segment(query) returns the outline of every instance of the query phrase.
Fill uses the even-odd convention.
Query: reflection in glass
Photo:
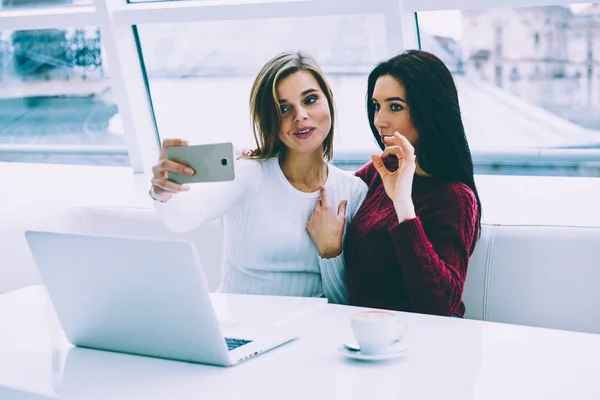
[[[95,27],[82,28],[0,31],[0,161],[109,165],[130,165],[116,107],[112,98],[110,78],[106,74],[99,29]]]
[[[418,14],[422,49],[431,51],[441,57],[453,73],[458,86],[465,125],[470,144],[476,155],[480,151],[513,151],[545,150],[576,149],[587,149],[587,153],[578,152],[562,157],[568,164],[593,153],[589,149],[600,149],[600,4],[579,4],[571,6],[552,6],[453,11],[422,12]],[[544,171],[538,168],[538,172],[544,174],[589,175],[600,176],[600,151],[588,161],[597,163],[589,170],[582,170],[583,165],[570,167],[551,165]],[[505,173],[534,173],[531,168],[521,165]],[[484,172],[498,173],[490,169]]]

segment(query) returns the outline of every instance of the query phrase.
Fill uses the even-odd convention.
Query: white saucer
[[[338,353],[346,357],[353,359],[369,361],[373,361],[388,360],[398,358],[404,355],[408,350],[408,346],[399,344],[395,346],[387,352],[381,354],[373,355],[368,355],[364,354],[358,351],[349,350],[344,344],[338,348]]]

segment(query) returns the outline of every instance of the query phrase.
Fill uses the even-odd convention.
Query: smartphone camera
[[[221,162],[222,165],[225,166],[226,166],[228,162],[227,159],[222,159]]]

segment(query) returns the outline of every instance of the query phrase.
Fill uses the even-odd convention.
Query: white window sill
[[[129,167],[112,167],[11,163],[0,163],[0,215],[65,206],[112,206],[152,208],[152,201],[148,195],[151,176],[144,174],[135,174]],[[600,228],[600,182],[600,178],[479,175],[475,178],[483,206],[485,223],[490,224],[592,226]]]

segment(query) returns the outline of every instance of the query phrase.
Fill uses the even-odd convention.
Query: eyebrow
[[[392,97],[385,99],[386,102],[399,101],[405,103],[407,103],[406,100],[405,100],[400,97]],[[372,98],[372,101],[378,101],[374,98]]]
[[[302,97],[310,93],[317,92],[318,92],[318,90],[314,88],[310,88],[301,93],[301,97]],[[288,101],[285,99],[278,99],[279,103],[284,103]]]

